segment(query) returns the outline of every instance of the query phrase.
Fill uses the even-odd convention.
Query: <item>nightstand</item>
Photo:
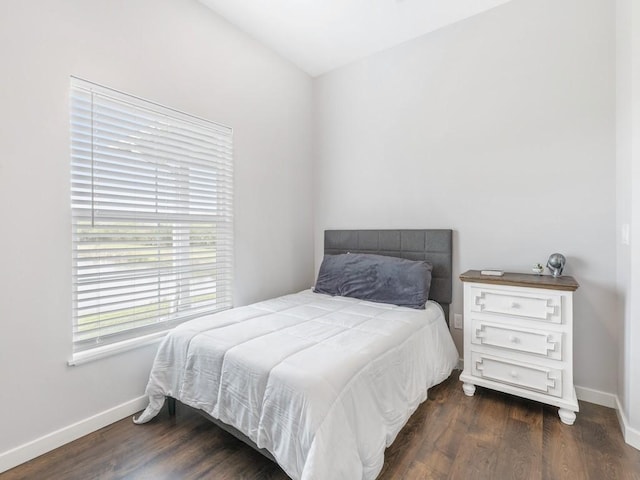
[[[460,377],[465,395],[473,396],[477,385],[541,402],[559,407],[559,417],[564,424],[572,425],[579,409],[573,382],[573,293],[580,285],[570,276],[555,277],[526,274],[506,273],[500,277],[480,275],[480,271],[470,270],[459,276],[464,283],[464,369]]]

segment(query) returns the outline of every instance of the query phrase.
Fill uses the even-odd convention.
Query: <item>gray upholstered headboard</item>
[[[324,254],[359,253],[368,253],[391,256],[415,260],[425,260],[433,265],[431,286],[429,298],[439,303],[444,308],[446,321],[449,322],[449,306],[452,300],[452,230],[444,229],[428,229],[424,230],[326,230],[324,238]]]

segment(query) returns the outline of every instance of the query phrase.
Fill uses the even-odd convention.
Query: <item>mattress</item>
[[[447,378],[459,359],[440,306],[428,301],[424,311],[304,291],[189,321],[177,327],[166,336],[160,346],[152,368],[146,392],[149,397],[149,406],[135,421],[140,424],[149,421],[160,411],[167,395],[237,428],[259,447],[268,450],[287,474],[294,479],[374,479],[383,467],[384,452],[421,402],[427,398],[427,389]]]

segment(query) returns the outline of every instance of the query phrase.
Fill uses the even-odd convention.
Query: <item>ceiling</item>
[[[380,51],[508,2],[509,0],[268,0],[199,0],[204,4],[236,26],[292,62],[312,76],[317,76]]]

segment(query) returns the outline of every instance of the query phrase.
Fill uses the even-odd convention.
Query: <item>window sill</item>
[[[85,351],[74,353],[71,359],[67,362],[68,366],[77,366],[118,354],[134,349],[160,342],[168,332],[168,330],[157,332],[141,337],[120,342],[100,347],[93,348]]]

